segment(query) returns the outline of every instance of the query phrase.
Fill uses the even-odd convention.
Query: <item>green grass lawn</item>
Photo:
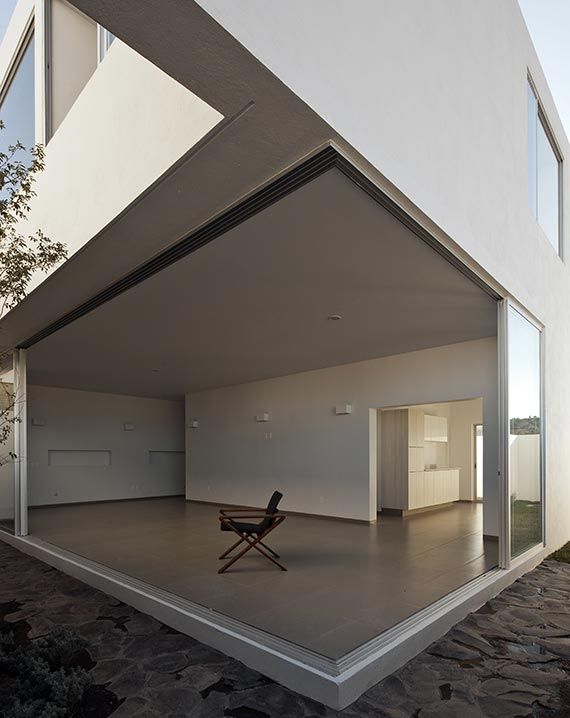
[[[558,550],[553,553],[549,558],[562,562],[570,563],[570,542],[569,542]]]
[[[520,500],[511,500],[511,539],[512,555],[515,556],[520,554],[527,549],[535,545],[541,541],[542,533],[542,514],[540,502],[532,502]]]

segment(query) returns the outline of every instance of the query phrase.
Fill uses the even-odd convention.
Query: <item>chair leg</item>
[[[260,544],[276,558],[280,558],[279,554],[278,554],[274,551],[262,541],[260,539],[259,544]]]
[[[238,534],[240,536],[240,540],[234,547],[243,541],[247,542],[247,546],[239,552],[218,570],[219,574],[223,573],[232,565],[246,554],[250,550],[254,548],[283,571],[288,571],[285,567],[269,554],[260,547],[259,544],[268,548],[262,543],[262,539],[270,533],[283,519],[280,520],[262,535],[254,539],[250,536]],[[274,553],[271,549],[267,549],[273,553]]]
[[[281,569],[283,571],[288,571],[283,565],[273,558],[270,554],[265,552],[258,544],[260,541],[256,543],[252,544],[252,548],[254,548],[260,553]]]
[[[250,542],[247,538],[242,538],[248,545],[243,549],[235,556],[232,558],[218,570],[219,575],[224,572],[232,565],[244,555],[252,548],[252,544]]]
[[[222,554],[218,557],[220,560],[225,558],[238,546],[245,540],[244,538],[240,536],[240,538],[228,549]]]

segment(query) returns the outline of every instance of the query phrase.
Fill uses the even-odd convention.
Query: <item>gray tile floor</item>
[[[30,513],[30,532],[34,536],[264,630],[332,658],[338,658],[497,564],[497,542],[482,539],[482,505],[460,503],[403,519],[396,517],[380,517],[377,524],[370,525],[292,515],[274,532],[271,544],[280,554],[289,571],[281,572],[261,557],[249,555],[221,576],[217,556],[231,544],[231,534],[219,532],[216,507],[187,501],[182,498],[160,498],[154,499],[32,509]]]

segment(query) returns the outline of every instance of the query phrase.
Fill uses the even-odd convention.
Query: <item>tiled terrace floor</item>
[[[30,510],[30,532],[33,536],[192,601],[331,658],[336,659],[497,565],[497,542],[483,539],[482,504],[458,503],[404,519],[380,515],[378,523],[370,525],[291,514],[268,541],[281,555],[288,572],[281,572],[253,552],[221,576],[217,556],[232,544],[235,536],[219,531],[218,507],[188,501],[177,497],[37,508]]]
[[[129,607],[13,549],[0,541],[0,632],[14,631],[32,638],[44,635],[58,626],[70,627],[87,640],[93,681],[113,695],[107,715],[120,718],[135,716],[149,718],[213,718],[229,716],[244,718],[332,717],[353,718],[370,715],[379,718],[514,718],[520,716],[563,718],[570,717],[570,565],[547,561],[455,627],[446,636],[386,680],[372,688],[350,707],[338,713],[285,689],[234,660],[164,626]],[[103,718],[103,713],[86,712],[77,714]]]

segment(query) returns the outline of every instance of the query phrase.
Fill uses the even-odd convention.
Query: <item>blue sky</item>
[[[570,0],[519,0],[520,6],[551,90],[567,134],[570,135],[570,45],[569,41],[570,25]]]

